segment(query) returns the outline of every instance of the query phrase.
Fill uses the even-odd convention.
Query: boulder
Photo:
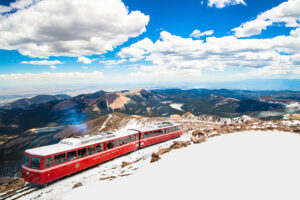
[[[156,153],[152,153],[151,159],[150,163],[156,162],[156,161],[160,160],[160,158],[158,154]]]
[[[73,189],[80,187],[83,185],[81,182],[79,182],[75,184],[72,188]]]
[[[194,144],[200,143],[200,139],[194,136],[191,136],[191,139]]]
[[[166,153],[171,151],[171,149],[167,148],[161,148],[157,153],[158,157],[159,156]]]
[[[199,139],[199,143],[205,142],[207,140],[207,136],[204,136]]]
[[[192,132],[192,135],[195,136],[201,136],[206,134],[204,131],[200,130],[196,130]]]

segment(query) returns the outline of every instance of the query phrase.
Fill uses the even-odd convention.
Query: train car
[[[154,126],[142,128],[143,129],[132,129],[120,131],[113,133],[98,133],[87,136],[76,138],[70,138],[64,139],[57,144],[25,150],[22,165],[22,176],[24,180],[32,184],[43,185],[63,177],[90,167],[98,164],[144,147],[180,136],[182,133],[182,126],[178,124],[162,123]]]

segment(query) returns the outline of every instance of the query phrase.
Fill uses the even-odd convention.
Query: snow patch
[[[181,107],[185,104],[177,103],[173,103],[169,105],[171,106],[169,107],[171,107],[178,110],[183,111]]]

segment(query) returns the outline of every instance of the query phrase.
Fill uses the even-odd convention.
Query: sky
[[[249,89],[284,89],[299,90],[300,78],[300,0],[290,0],[286,1],[278,0],[267,1],[249,0],[162,0],[141,1],[131,0],[0,0],[0,88],[38,87],[95,86],[105,89],[112,88],[164,88],[169,87],[190,88],[195,87]]]

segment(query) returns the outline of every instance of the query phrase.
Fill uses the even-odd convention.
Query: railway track
[[[21,187],[13,190],[8,191],[0,196],[0,199],[3,200],[16,200],[24,196],[40,189],[41,188],[30,186],[23,186],[25,187]]]

